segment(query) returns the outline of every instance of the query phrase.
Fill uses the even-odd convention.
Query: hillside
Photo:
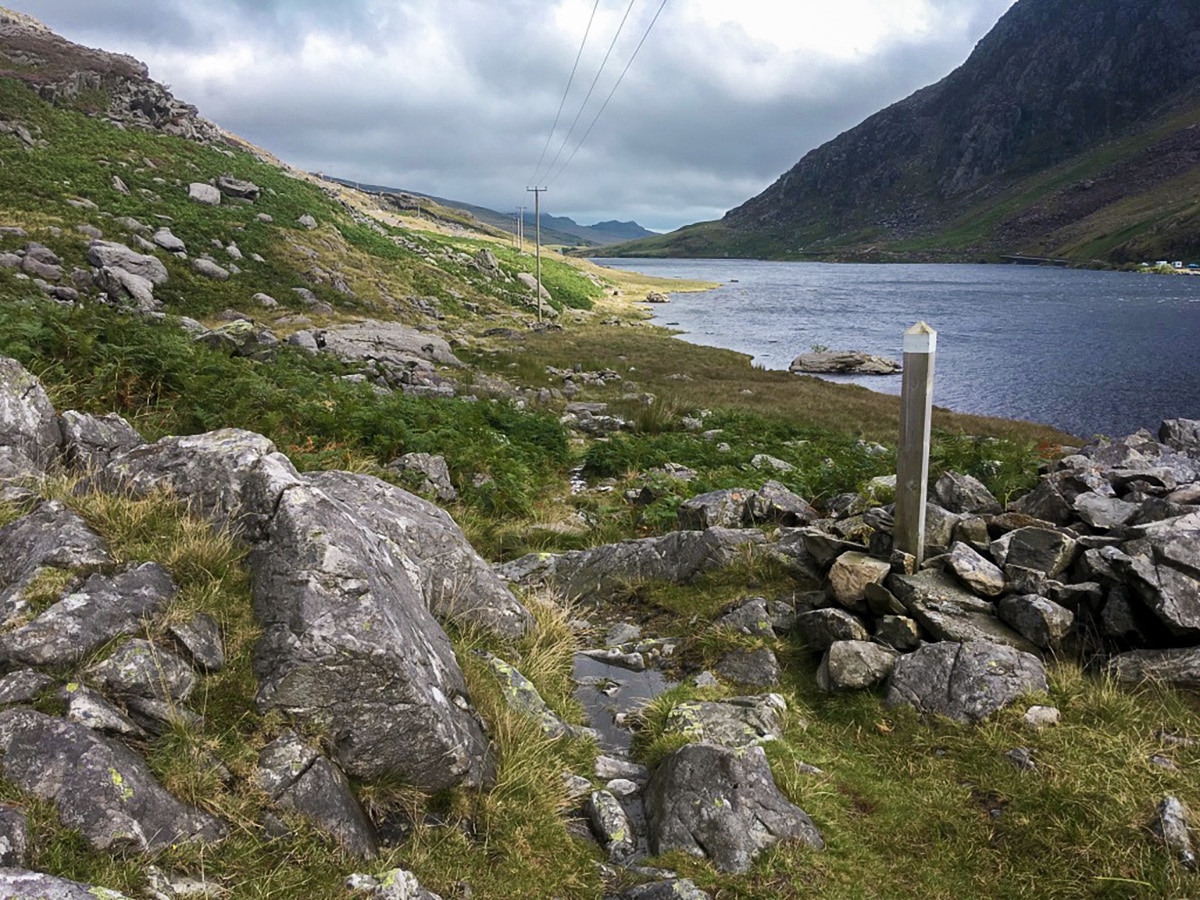
[[[608,221],[589,226],[581,225],[570,218],[544,214],[541,223],[542,244],[582,247],[598,246],[633,240],[655,234],[633,222]],[[486,225],[500,232],[513,234],[515,213],[509,214],[467,203],[373,184],[364,184],[331,177],[330,180],[389,198],[395,197],[407,209],[415,210],[418,198],[427,202],[421,207],[427,210],[432,208],[437,215],[448,219],[451,217],[437,210],[455,210],[466,214],[479,225]],[[532,240],[536,224],[533,211],[526,209],[524,227],[527,238]]]
[[[691,226],[666,237],[608,250],[616,255],[761,256],[776,258],[971,259],[1017,254],[1117,263],[1158,258],[1187,259],[1200,255],[1194,200],[1200,173],[1200,7],[1167,0],[1020,0],[979,43],[967,61],[943,80],[878,113],[807,155],[768,189],[714,222]]]
[[[925,564],[891,550],[898,398],[752,366],[748,356],[687,344],[649,322],[636,300],[652,290],[702,289],[545,256],[540,304],[529,281],[534,259],[464,218],[429,218],[295,170],[201,117],[127,58],[78,47],[3,9],[0,16],[0,366],[0,896],[7,900],[221,897],[230,900],[766,900],[984,896],[1197,896],[1187,805],[1200,804],[1194,656],[1200,636],[1200,422],[1080,447],[1044,426],[935,411]]]

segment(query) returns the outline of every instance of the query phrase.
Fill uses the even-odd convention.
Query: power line
[[[546,171],[553,171],[563,151],[566,147],[603,72],[628,19],[636,0],[631,0],[595,76],[585,96],[563,141]]]
[[[608,95],[593,119],[592,124],[588,125],[588,130],[583,135],[576,147],[566,159],[561,168],[546,181],[546,187],[550,187],[559,176],[562,175],[580,150],[595,126],[596,122],[600,121],[600,116],[604,114],[604,110],[608,108],[608,101],[612,100],[612,95],[616,93],[630,66],[634,65],[634,60],[637,59],[637,54],[641,52],[642,44],[646,42],[646,38],[650,36],[650,32],[654,27],[654,23],[657,22],[667,4],[667,0],[662,0],[657,12],[654,13],[654,18],[650,20],[650,24],[646,26],[646,34],[642,34],[642,40],[637,42],[637,47],[634,48],[634,55],[630,56],[629,60],[617,78],[617,83],[612,85],[612,90],[608,91]]]
[[[575,76],[601,0],[596,0],[582,40],[579,47],[576,58],[553,123],[534,171],[534,175],[528,182],[535,184],[543,162],[558,125]]]

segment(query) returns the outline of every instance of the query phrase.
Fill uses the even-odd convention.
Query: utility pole
[[[517,232],[517,242],[518,250],[523,252],[523,244],[524,214],[526,207],[524,206],[519,206],[518,208],[519,214]]]
[[[536,244],[536,269],[537,291],[538,322],[542,324],[542,293],[540,255],[540,193],[548,190],[548,188],[539,188],[535,187],[526,190],[535,193],[535,222]]]

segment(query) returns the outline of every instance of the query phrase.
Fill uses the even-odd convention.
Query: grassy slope
[[[767,452],[797,466],[781,480],[817,501],[891,470],[891,456],[874,454],[860,439],[891,441],[896,398],[755,369],[740,355],[685,345],[657,328],[631,327],[630,308],[552,257],[543,262],[568,328],[500,343],[480,335],[497,324],[523,329],[532,315],[521,299],[488,284],[449,250],[473,253],[483,241],[408,229],[396,234],[425,252],[421,255],[358,223],[318,187],[254,160],[147,134],[117,132],[87,118],[44,107],[21,87],[0,83],[0,103],[9,117],[37,126],[50,147],[30,153],[0,136],[0,216],[81,266],[86,244],[74,226],[87,223],[120,237],[111,217],[66,205],[65,197],[90,197],[107,213],[172,218],[172,228],[194,248],[229,239],[265,258],[224,284],[193,278],[184,263],[168,258],[172,281],[161,292],[171,310],[209,319],[227,307],[246,309],[262,320],[301,311],[289,288],[308,285],[335,308],[330,322],[366,314],[434,325],[406,296],[431,297],[446,318],[437,323],[481,369],[530,387],[554,385],[544,366],[618,369],[624,383],[584,394],[614,402],[636,423],[633,433],[604,442],[579,442],[557,424],[559,405],[525,411],[510,404],[379,398],[367,387],[333,380],[341,366],[283,350],[274,363],[236,359],[194,344],[170,323],[157,325],[95,307],[63,311],[40,301],[28,283],[0,270],[0,353],[18,357],[43,377],[59,408],[123,412],[148,436],[237,424],[267,433],[302,466],[345,466],[386,475],[380,464],[409,449],[445,453],[464,498],[452,510],[487,556],[580,546],[669,528],[679,501],[703,488],[762,484],[752,455]],[[1120,692],[1065,668],[1055,677],[1050,699],[1065,712],[1062,728],[1032,736],[1010,714],[979,730],[927,724],[883,708],[876,696],[826,697],[814,690],[812,657],[791,640],[780,640],[792,717],[787,739],[770,750],[782,789],[812,813],[830,844],[823,855],[783,848],[766,855],[746,878],[724,878],[694,859],[667,859],[717,897],[882,896],[1183,896],[1197,892],[1194,878],[1175,867],[1144,833],[1152,805],[1165,790],[1197,802],[1197,749],[1156,744],[1154,728],[1187,733],[1195,710],[1190,696],[1160,691]],[[285,724],[253,713],[248,653],[255,637],[240,549],[160,500],[135,503],[78,493],[64,482],[45,490],[77,507],[126,559],[161,558],[184,586],[173,617],[204,609],[224,623],[230,642],[230,668],[203,681],[203,729],[178,729],[144,747],[165,784],[235,823],[234,838],[204,854],[176,849],[155,861],[169,870],[209,875],[231,889],[230,897],[338,897],[343,874],[363,868],[295,823],[297,839],[265,841],[259,828],[266,802],[253,786],[254,753]],[[486,794],[419,797],[402,785],[359,786],[376,818],[415,823],[409,836],[370,870],[403,864],[448,898],[466,880],[479,898],[601,897],[595,851],[567,830],[559,771],[588,769],[589,746],[544,741],[533,724],[507,712],[494,681],[468,650],[487,645],[477,634],[454,635],[475,700],[490,723],[502,763],[499,785]],[[635,584],[610,609],[675,634],[694,634],[723,607],[749,594],[789,595],[797,586],[769,565],[750,562],[685,589]],[[1063,437],[1035,426],[940,414],[936,466],[973,472],[1002,494],[1029,485],[1037,442],[1052,444]],[[144,864],[95,854],[58,826],[53,811],[0,784],[0,795],[32,813],[36,867],[135,893],[144,886]],[[519,646],[490,646],[520,666],[559,711],[578,714],[570,698],[568,612],[530,597],[542,625]],[[266,190],[258,206],[201,207],[185,200],[186,183],[227,172],[254,180]],[[655,502],[638,510],[621,499],[639,472],[670,459],[698,469],[697,483],[657,482]],[[720,634],[689,640],[680,665],[700,666],[737,638]],[[678,414],[711,409],[705,426],[723,429],[729,452],[682,428]],[[567,471],[579,463],[593,479],[612,478],[618,490],[571,495]],[[1002,754],[1016,744],[1034,746],[1042,774],[1018,773]],[[356,299],[311,281],[317,266],[346,275]],[[258,289],[275,295],[285,307],[271,316],[246,301]],[[652,710],[642,748],[649,759],[664,751]],[[236,776],[229,784],[215,780],[206,753],[217,753]],[[529,260],[492,244],[503,267],[528,267]],[[1179,771],[1160,770],[1146,761],[1155,750],[1175,758]],[[311,233],[288,224],[305,211],[323,224]],[[128,197],[111,189],[113,172],[134,188]],[[797,761],[819,765],[826,775],[800,776]],[[647,282],[615,273],[631,295]],[[627,325],[599,324],[618,312]],[[621,400],[649,391],[657,401]],[[21,512],[5,507],[0,524]],[[25,242],[6,236],[4,250]]]

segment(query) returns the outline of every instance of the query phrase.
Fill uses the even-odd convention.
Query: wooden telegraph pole
[[[923,556],[930,443],[934,366],[938,333],[922,320],[906,331],[903,338],[903,369],[897,473],[894,548],[913,555],[919,568]]]
[[[542,286],[540,274],[541,270],[540,259],[540,194],[548,189],[535,187],[526,190],[535,193],[535,223],[536,245],[536,270],[538,323],[542,322],[543,315],[542,304]]]
[[[517,226],[517,247],[519,252],[523,252],[524,218],[525,206],[519,206],[518,209],[519,214]]]

